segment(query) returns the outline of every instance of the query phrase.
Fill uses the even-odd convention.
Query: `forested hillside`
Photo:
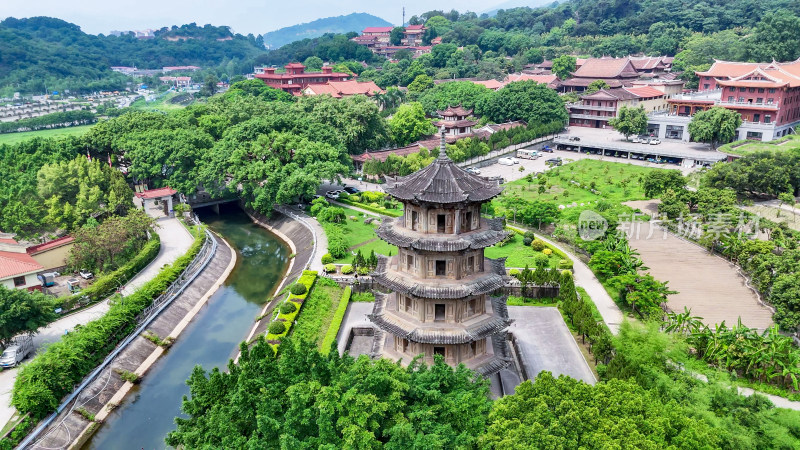
[[[276,49],[286,44],[304,39],[309,39],[321,36],[327,33],[338,33],[359,32],[367,27],[372,27],[391,26],[392,24],[382,18],[366,13],[351,13],[353,14],[318,19],[311,22],[294,25],[265,33],[263,37],[264,44],[273,49]]]
[[[124,87],[128,78],[110,71],[109,66],[135,66],[142,69],[149,69],[180,65],[217,66],[234,61],[244,70],[251,66],[248,62],[262,51],[253,36],[233,35],[227,27],[199,26],[192,24],[158,30],[154,39],[137,39],[131,35],[116,36],[92,35],[82,32],[79,26],[57,19],[45,17],[23,19],[7,18],[0,23],[0,93],[20,91],[26,93],[42,93],[46,90],[69,90],[73,92],[118,89]]]

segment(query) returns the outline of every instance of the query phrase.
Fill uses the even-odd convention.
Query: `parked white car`
[[[655,138],[651,138],[649,143],[651,144],[649,145],[657,145],[661,143],[661,141],[659,139]]]
[[[337,190],[335,191],[330,191],[325,194],[325,198],[326,197],[330,199],[338,199],[341,192],[342,191]]]
[[[467,167],[466,171],[472,174],[476,175],[480,175],[481,171],[479,169],[472,167],[468,168]]]
[[[638,137],[634,137],[631,142],[634,143],[639,143],[640,141],[639,137],[637,136]]]
[[[515,164],[513,158],[503,157],[505,158],[499,158],[498,160],[498,164],[512,166]]]
[[[87,280],[93,278],[93,273],[86,270],[83,270],[79,271],[79,274],[82,278]]]

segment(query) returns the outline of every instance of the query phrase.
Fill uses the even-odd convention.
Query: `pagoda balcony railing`
[[[615,117],[613,116],[600,115],[584,114],[570,114],[570,118],[577,119],[586,119],[605,120],[609,120]]]

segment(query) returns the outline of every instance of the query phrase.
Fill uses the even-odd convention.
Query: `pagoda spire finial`
[[[446,153],[446,141],[445,136],[446,132],[446,128],[442,125],[439,130],[440,132],[440,145],[438,159],[444,161],[449,159]]]

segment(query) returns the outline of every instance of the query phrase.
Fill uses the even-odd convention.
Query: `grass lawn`
[[[512,240],[502,247],[494,246],[485,249],[485,256],[491,258],[507,257],[506,263],[506,267],[516,267],[523,268],[527,265],[532,268],[535,268],[534,260],[534,256],[541,253],[534,250],[529,246],[525,246],[523,242],[523,236],[515,232]],[[554,252],[549,256],[548,267],[553,268],[557,268],[559,260],[563,259]]]
[[[645,198],[640,179],[644,175],[652,171],[665,169],[650,168],[629,164],[588,159],[582,159],[547,171],[545,189],[544,193],[539,193],[539,180],[523,178],[505,185],[504,195],[515,195],[527,200],[536,200],[564,204],[594,202],[603,199],[616,203],[633,200],[641,200]]]
[[[169,101],[179,95],[185,95],[185,93],[180,93],[170,92],[154,101],[148,102],[145,99],[141,98],[132,103],[130,107],[137,110],[148,111],[167,112],[185,108],[188,105],[184,103],[174,103]]]
[[[800,148],[800,136],[796,135],[789,135],[770,142],[754,141],[738,141],[721,146],[718,150],[722,152],[740,156],[759,151],[763,151],[786,150]]]
[[[321,277],[317,281],[310,295],[306,298],[300,315],[298,316],[297,323],[293,329],[292,336],[297,339],[304,339],[312,342],[321,343],[331,324],[332,320],[343,294],[344,290],[331,280]]]
[[[368,217],[374,217],[349,208],[343,208],[348,218],[346,222],[342,225],[345,230],[345,235],[350,248],[351,254],[336,260],[335,263],[351,263],[354,256],[353,253],[359,250],[367,257],[373,249],[376,254],[392,255],[397,254],[397,247],[389,244],[379,239],[375,232],[379,224],[377,219],[370,224],[365,224],[364,219]],[[355,217],[358,219],[354,221],[350,217]]]
[[[94,125],[84,125],[80,126],[35,131],[8,133],[0,134],[0,144],[15,144],[35,137],[48,138],[71,136],[79,136],[85,134]]]

